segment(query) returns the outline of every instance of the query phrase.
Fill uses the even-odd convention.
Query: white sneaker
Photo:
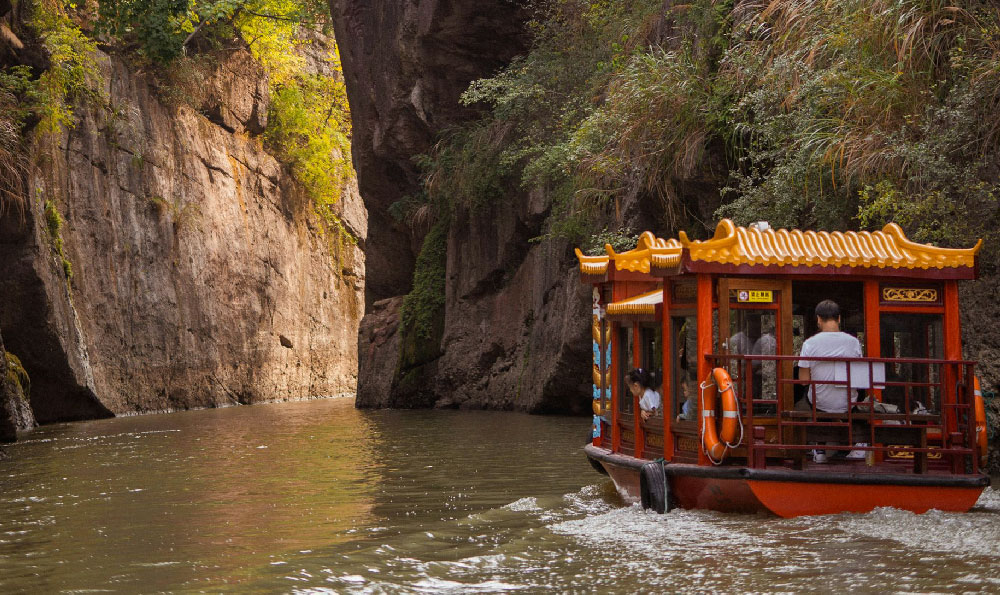
[[[852,460],[858,460],[866,458],[867,451],[861,450],[853,450],[847,454],[846,458]],[[855,446],[861,446],[866,447],[869,445],[866,443],[856,443]]]
[[[813,459],[814,463],[823,464],[827,462],[827,456],[824,451],[816,450],[814,452]]]

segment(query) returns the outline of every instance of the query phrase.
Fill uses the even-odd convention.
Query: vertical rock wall
[[[16,440],[18,430],[29,429],[35,425],[35,421],[25,395],[21,382],[25,380],[12,368],[5,350],[2,336],[0,336],[0,442],[11,442]]]
[[[108,106],[85,104],[78,107],[76,126],[60,136],[39,137],[26,211],[9,211],[0,222],[0,293],[3,297],[0,321],[9,348],[19,355],[34,379],[30,402],[40,422],[353,392],[356,384],[358,322],[363,311],[364,257],[357,245],[324,228],[289,173],[263,147],[259,136],[266,124],[268,85],[263,73],[245,50],[223,56],[215,73],[206,81],[206,100],[197,108],[166,105],[148,78],[117,58],[100,56]],[[341,218],[346,228],[363,244],[367,229],[366,212],[353,185],[341,197]],[[56,246],[57,235],[73,273],[68,282]],[[64,221],[55,235],[46,204],[58,211]]]
[[[491,75],[525,50],[529,39],[525,26],[531,3],[508,0],[408,0],[403,2],[343,0],[331,2],[354,121],[353,151],[361,192],[372,219],[372,232],[367,245],[369,313],[361,326],[358,406],[450,406],[569,412],[587,406],[589,348],[586,288],[580,287],[568,245],[529,242],[539,234],[550,205],[540,196],[530,197],[513,187],[507,204],[455,215],[449,232],[445,316],[439,350],[411,344],[422,339],[400,336],[398,326],[399,296],[409,291],[419,239],[393,223],[386,212],[391,203],[421,191],[413,156],[428,152],[440,132],[475,115],[457,101],[472,80]],[[419,368],[402,369],[401,352],[441,353],[430,363],[421,358]]]
[[[421,190],[418,170],[413,158],[429,151],[439,132],[474,115],[470,109],[460,106],[458,99],[471,81],[494,73],[522,51],[527,41],[523,25],[527,16],[525,0],[330,0],[352,113],[353,129],[352,149],[360,190],[371,219],[369,244],[365,252],[369,271],[366,284],[368,303],[408,293],[412,280],[413,265],[420,242],[388,215],[389,205],[407,196],[417,196]]]

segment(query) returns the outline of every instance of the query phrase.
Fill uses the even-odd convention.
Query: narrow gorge
[[[93,48],[93,66],[82,86],[65,95],[72,114],[53,125],[40,107],[12,119],[18,142],[4,144],[21,177],[6,196],[0,227],[0,333],[12,360],[4,377],[15,393],[19,369],[30,379],[30,410],[12,395],[5,418],[24,425],[127,414],[357,392],[358,408],[477,408],[582,414],[590,410],[589,290],[579,282],[573,247],[628,246],[640,231],[706,237],[721,216],[785,226],[872,228],[897,219],[919,240],[964,246],[969,238],[987,235],[980,280],[963,289],[965,346],[989,387],[1000,378],[1000,343],[981,329],[996,316],[996,136],[989,129],[991,29],[939,39],[939,55],[915,55],[950,85],[933,101],[917,104],[872,80],[871,102],[848,104],[840,84],[853,59],[879,73],[900,58],[874,34],[886,12],[869,15],[868,46],[835,47],[823,41],[824,23],[847,23],[868,8],[808,6],[806,23],[780,47],[748,34],[752,26],[788,27],[787,14],[745,2],[639,0],[611,5],[563,0],[444,0],[292,2],[290,16],[266,14],[280,4],[261,0],[247,13],[221,2],[212,17],[197,14],[162,47],[139,33],[157,14],[67,9],[52,0],[0,4],[8,108],[38,99],[45,76],[79,60],[72,31]],[[340,118],[347,122],[341,141],[309,144],[309,126],[330,126]],[[844,114],[837,131],[825,131],[823,151],[805,150],[832,114]],[[828,51],[819,63],[794,62],[814,42]],[[930,93],[929,78],[915,75],[904,82],[916,95]],[[883,145],[860,142],[876,115]],[[940,58],[963,43],[963,62],[946,67]],[[346,178],[336,172],[342,163],[354,164]],[[973,2],[969,14],[990,15]],[[302,103],[316,94],[327,103]]]

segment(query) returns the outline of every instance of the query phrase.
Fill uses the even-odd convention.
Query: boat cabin
[[[896,223],[875,232],[836,232],[772,229],[764,222],[744,228],[722,219],[710,240],[692,240],[682,231],[678,238],[662,239],[643,232],[633,250],[617,253],[609,244],[604,254],[589,256],[576,251],[582,282],[593,285],[593,446],[639,459],[699,465],[802,470],[816,465],[809,453],[823,444],[831,459],[823,471],[980,474],[980,461],[974,417],[974,363],[963,359],[959,310],[958,281],[975,279],[981,240],[971,249],[948,249],[911,242]],[[830,298],[841,307],[840,329],[860,340],[862,357],[837,358],[834,380],[800,379],[799,355],[804,341],[818,332],[815,305]],[[705,426],[727,416],[720,401],[709,413],[704,393],[715,368],[726,370],[735,388],[740,435],[718,458],[706,447]],[[628,389],[626,375],[636,367],[655,372],[663,407],[643,421],[638,398]],[[829,413],[816,409],[815,390],[826,383],[850,393],[852,406],[844,413]]]

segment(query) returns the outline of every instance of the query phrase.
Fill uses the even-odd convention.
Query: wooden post
[[[880,302],[880,289],[878,280],[865,280],[864,285],[864,302],[866,343],[865,348],[866,356],[872,358],[881,358]],[[873,390],[875,400],[882,400],[881,390]]]
[[[705,356],[712,353],[713,326],[712,313],[712,277],[707,274],[698,274],[697,279],[697,381],[699,385],[709,374],[711,367]],[[705,420],[701,408],[700,387],[699,393],[697,414],[698,418],[699,436],[701,435]],[[698,461],[700,465],[710,465],[711,463],[704,451],[703,446],[699,444]]]
[[[664,279],[662,288],[663,294],[662,305],[661,336],[661,344],[663,379],[661,390],[663,418],[663,457],[665,461],[670,462],[674,451],[674,444],[671,426],[674,414],[673,399],[674,392],[673,363],[671,345],[672,337],[669,293],[670,283],[668,279]]]
[[[614,452],[620,452],[621,446],[621,432],[619,422],[620,413],[619,412],[620,386],[622,349],[620,343],[620,323],[610,323],[609,328],[611,335],[612,354],[611,377],[611,431],[612,435],[610,448]]]
[[[953,280],[945,281],[944,292],[944,354],[946,360],[962,360],[961,334],[959,312],[959,300],[957,282]],[[957,385],[960,379],[957,365],[947,363],[942,373],[946,390],[942,396],[942,404],[955,404],[957,400]],[[957,431],[958,411],[953,407],[949,410],[953,413],[947,417],[946,432],[950,434]],[[946,409],[942,405],[942,410]]]
[[[867,357],[876,358],[881,357],[880,294],[880,285],[878,280],[865,280],[864,286],[865,353]],[[871,388],[872,401],[882,401],[882,390]],[[874,462],[881,463],[884,459],[884,450],[878,450],[874,452]],[[875,443],[869,445],[874,447]]]
[[[642,427],[641,410],[639,406],[640,397],[633,395],[633,435],[635,436],[634,455],[637,458],[641,458],[645,444],[645,432]],[[642,349],[641,329],[638,323],[632,322],[632,356],[631,369],[637,368],[641,367]]]

